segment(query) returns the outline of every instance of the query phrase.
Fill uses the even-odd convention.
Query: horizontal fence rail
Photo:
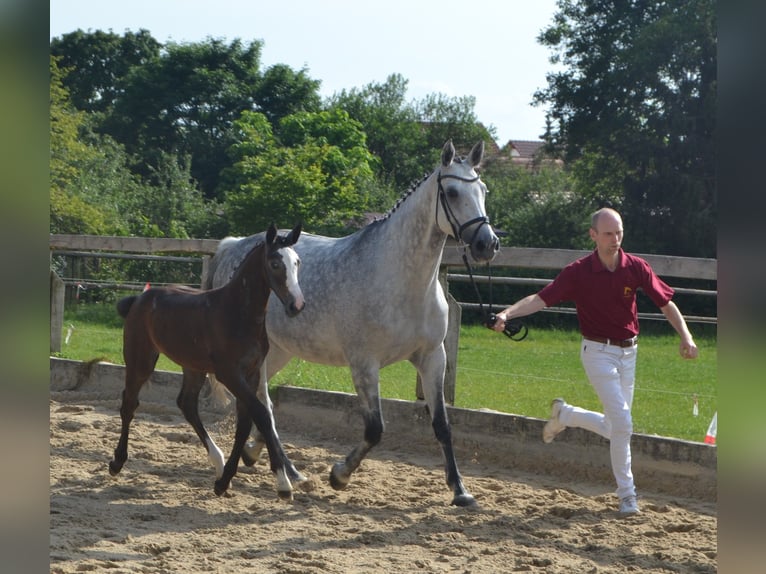
[[[219,239],[184,239],[51,234],[49,244],[51,256],[107,258],[188,263],[202,262],[202,270],[198,286],[204,282],[209,258],[217,250]],[[593,252],[588,250],[510,247],[503,247],[492,262],[491,269],[505,268],[558,271],[570,263]],[[109,288],[121,290],[142,290],[146,283],[133,281],[105,281],[74,277],[60,278],[51,271],[51,351],[59,351],[63,318],[64,285],[77,288]],[[672,286],[672,278],[690,280],[717,281],[717,259],[684,257],[648,254],[635,254],[648,261],[658,275]],[[454,384],[457,356],[457,343],[460,324],[460,309],[481,310],[481,302],[457,301],[450,297],[450,332],[445,340],[448,357],[445,381],[445,399],[454,404]],[[440,277],[448,292],[450,283],[471,282],[463,258],[465,250],[449,239],[442,254]],[[493,276],[482,273],[489,268],[483,264],[472,269],[473,280],[478,284],[491,283],[498,285],[528,285],[541,288],[553,280],[542,278]],[[717,297],[717,290],[685,287],[672,287],[679,294],[706,297]],[[716,316],[684,316],[688,322],[717,323]],[[574,307],[550,307],[542,310],[549,313],[575,314]],[[665,319],[661,313],[638,313],[641,319]],[[510,303],[501,304],[493,302],[493,309],[506,308]],[[422,392],[418,384],[417,395],[422,399]],[[156,287],[167,284],[152,282]]]

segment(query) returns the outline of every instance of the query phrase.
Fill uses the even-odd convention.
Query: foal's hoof
[[[456,506],[463,507],[478,508],[478,504],[474,497],[467,493],[463,493],[465,494],[456,495],[453,499],[451,504]]]
[[[228,482],[223,482],[220,480],[216,480],[214,484],[214,493],[218,496],[222,495],[228,490],[229,484]]]
[[[111,476],[115,476],[121,471],[122,465],[123,464],[119,464],[114,461],[110,461],[108,466],[109,468],[109,472]]]
[[[343,463],[336,463],[332,468],[329,479],[330,484],[334,490],[344,490],[347,486],[349,482],[349,477],[342,474]]]
[[[288,472],[288,477],[291,483],[298,484],[306,482],[308,479],[307,477],[295,469],[292,469],[292,471]]]
[[[277,492],[278,496],[279,499],[285,501],[292,501],[293,499],[293,491],[282,491],[278,490]]]

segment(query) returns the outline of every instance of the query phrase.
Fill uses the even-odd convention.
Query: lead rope
[[[522,341],[528,334],[528,328],[518,319],[506,320],[503,332],[507,337],[514,341]],[[489,299],[488,306],[489,312],[486,316],[483,323],[487,328],[492,329],[497,319],[497,317],[492,308],[492,284],[491,265],[487,262],[489,291]],[[477,283],[474,278],[471,267],[466,254],[466,249],[464,246],[462,258],[469,275],[470,280],[474,288],[479,303],[481,316],[485,316],[483,303]]]

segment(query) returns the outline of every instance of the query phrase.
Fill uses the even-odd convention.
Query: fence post
[[[461,306],[449,292],[447,284],[446,273],[446,267],[441,267],[439,274],[439,280],[443,287],[448,305],[448,324],[447,333],[445,337],[444,344],[446,355],[446,366],[444,380],[444,397],[447,404],[454,405],[456,382],[457,359],[462,311]],[[418,400],[424,400],[424,395],[420,376],[418,373],[416,384],[416,396]]]
[[[50,272],[50,352],[60,352],[63,326],[64,301],[65,297],[65,286],[63,281],[52,269]]]
[[[200,282],[200,288],[204,289],[205,282],[206,282],[209,271],[209,267],[211,258],[209,255],[203,255],[201,259],[202,259],[202,266]]]

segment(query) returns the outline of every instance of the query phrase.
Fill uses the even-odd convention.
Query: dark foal
[[[301,235],[300,223],[286,237],[278,237],[276,227],[272,223],[263,241],[254,247],[227,284],[214,290],[205,291],[183,287],[151,288],[140,295],[123,298],[116,306],[124,321],[125,384],[120,412],[122,423],[121,435],[108,469],[113,476],[119,473],[126,461],[129,427],[138,404],[139,391],[151,374],[161,353],[183,367],[183,384],[176,403],[197,433],[217,471],[214,492],[219,495],[225,492],[237,470],[238,462],[253,422],[266,439],[272,470],[276,475],[278,496],[284,499],[292,499],[291,479],[299,482],[305,479],[294,467],[285,454],[275,429],[270,411],[255,395],[259,386],[267,384],[264,360],[269,348],[265,319],[267,303],[272,290],[279,299],[289,317],[297,315],[306,305],[297,278],[300,259],[292,247]],[[198,413],[198,395],[208,373],[213,373],[237,399],[237,422],[233,449],[224,466],[222,453],[205,430]]]

